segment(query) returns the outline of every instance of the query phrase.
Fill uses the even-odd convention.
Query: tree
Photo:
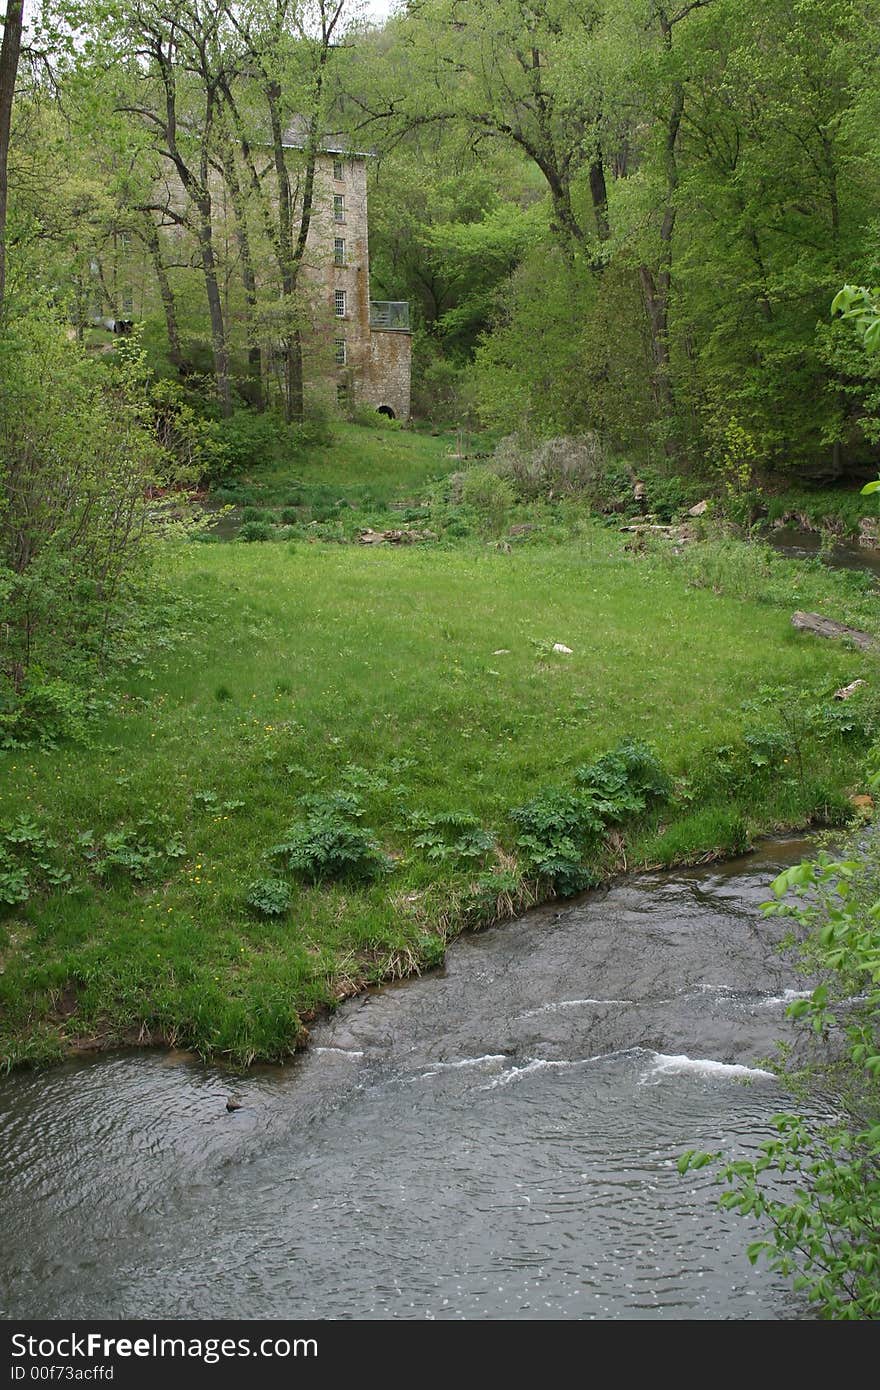
[[[145,66],[131,74],[138,95],[120,101],[119,110],[140,119],[153,136],[157,153],[167,162],[187,201],[182,209],[173,184],[167,186],[166,196],[145,206],[147,212],[157,212],[180,227],[191,226],[197,238],[209,315],[216,390],[224,416],[232,412],[228,334],[220,285],[214,223],[212,168],[222,107],[222,84],[230,79],[226,66],[235,60],[224,41],[222,11],[202,0],[185,0],[170,6],[162,0],[136,0],[118,5],[113,16],[114,43],[133,47],[134,57]]]
[[[23,23],[23,0],[8,0],[0,49],[0,310],[3,304],[6,278],[6,231],[8,196],[8,160],[14,93],[22,41]]]
[[[601,74],[591,72],[584,61],[601,20],[599,0],[539,0],[526,6],[518,0],[497,0],[489,9],[477,0],[411,0],[404,14],[389,27],[396,42],[384,51],[374,87],[353,97],[363,129],[382,129],[389,139],[399,138],[407,131],[429,124],[455,125],[467,131],[474,147],[500,142],[518,150],[538,171],[550,196],[554,229],[568,256],[581,259],[599,273],[604,263],[603,248],[611,234],[602,141],[603,123]],[[578,181],[583,174],[589,186],[589,216],[579,206]],[[571,81],[572,51],[577,55],[579,81]]]
[[[256,77],[257,104],[250,90],[239,94],[228,72],[220,84],[235,135],[247,185],[267,234],[277,267],[280,293],[274,313],[280,330],[285,414],[288,421],[303,420],[304,392],[301,277],[307,262],[308,241],[314,210],[316,170],[333,105],[328,80],[329,66],[343,40],[346,0],[255,0],[251,4],[225,6],[225,13],[241,44],[241,67],[250,79]],[[269,148],[275,181],[269,185],[258,170],[256,149]],[[232,195],[241,212],[239,225],[244,226],[245,206],[241,188]],[[235,174],[235,163],[227,163],[227,176]]]

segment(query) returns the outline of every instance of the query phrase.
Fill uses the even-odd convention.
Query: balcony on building
[[[410,332],[409,302],[393,301],[376,301],[370,300],[370,329]]]

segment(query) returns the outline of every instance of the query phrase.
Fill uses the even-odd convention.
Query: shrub
[[[246,522],[240,527],[236,537],[236,541],[247,542],[263,542],[270,541],[273,536],[273,526],[267,522],[254,520]]]
[[[510,436],[500,441],[494,454],[493,467],[503,477],[509,480],[518,496],[523,498],[552,497],[595,491],[608,465],[605,451],[598,434],[590,433],[579,436],[568,436],[551,439],[532,447],[517,436]]]
[[[605,827],[605,821],[593,804],[590,797],[558,789],[548,789],[525,805],[511,812],[511,818],[520,831],[516,844],[533,871],[552,882],[556,890],[564,896],[572,895],[596,884],[596,874],[583,863],[586,850],[597,843]]]
[[[488,467],[474,466],[465,473],[461,485],[461,500],[465,507],[471,507],[481,520],[484,530],[496,535],[503,529],[510,509],[514,501],[514,492],[510,483]]]
[[[480,859],[493,847],[494,839],[492,833],[484,829],[474,815],[466,812],[448,812],[433,816],[420,812],[414,812],[408,819],[410,825],[419,832],[413,840],[415,847],[426,850],[428,859],[437,862]]]
[[[611,820],[619,820],[627,813],[639,813],[652,803],[666,800],[671,796],[673,788],[672,780],[648,745],[641,741],[626,740],[591,764],[583,766],[576,771],[575,778],[579,785],[590,790],[602,798],[606,808],[605,815]]]
[[[8,695],[4,701],[0,693],[0,747],[13,747],[36,741],[46,747],[55,747],[61,740],[85,741],[88,719],[94,713],[93,706],[86,692],[61,679],[50,679],[26,684],[17,699]]]
[[[288,911],[291,901],[291,892],[287,883],[283,880],[275,878],[263,878],[251,882],[247,887],[245,900],[248,906],[266,917],[282,916]]]
[[[394,864],[382,851],[372,833],[356,823],[363,813],[358,798],[350,794],[339,793],[323,797],[304,797],[301,802],[308,812],[305,819],[291,826],[284,841],[272,847],[269,853],[271,858],[280,860],[288,870],[314,883],[338,879],[362,882],[369,882],[390,871]]]
[[[151,430],[143,379],[143,363],[135,342],[118,347],[111,362],[93,360],[68,341],[63,326],[41,308],[13,318],[8,314],[0,334],[0,601],[3,611],[3,642],[0,651],[0,693],[22,695],[30,669],[40,668],[43,678],[68,677],[74,661],[91,663],[106,653],[145,569],[157,503],[146,496],[155,484],[166,481],[161,451]]]
[[[213,475],[228,478],[248,468],[265,463],[296,450],[299,442],[295,433],[280,417],[270,412],[260,413],[242,407],[222,422],[223,458]]]
[[[672,794],[672,782],[647,744],[627,739],[613,750],[575,772],[576,791],[552,787],[510,814],[520,831],[516,844],[532,871],[552,881],[556,890],[565,896],[595,885],[598,880],[593,869],[584,863],[585,855],[599,844],[607,828],[628,816],[642,813],[650,803],[665,800]]]

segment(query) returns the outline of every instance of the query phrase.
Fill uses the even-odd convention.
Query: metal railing
[[[410,331],[409,303],[394,301],[370,301],[370,327],[378,329],[404,331]]]

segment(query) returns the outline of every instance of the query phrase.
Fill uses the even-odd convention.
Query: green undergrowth
[[[818,531],[830,531],[840,535],[854,535],[858,533],[860,520],[867,517],[876,520],[880,514],[876,496],[862,496],[858,487],[850,484],[846,487],[788,491],[766,498],[769,523],[788,519],[790,523]]]
[[[10,747],[0,757],[0,1032],[7,1065],[46,1060],[75,1043],[164,1042],[242,1063],[288,1056],[316,1012],[366,985],[438,964],[458,931],[500,919],[544,897],[577,891],[623,870],[742,851],[759,833],[849,818],[866,745],[877,735],[877,665],[873,656],[793,632],[789,611],[822,599],[829,616],[868,623],[871,597],[843,576],[797,566],[784,581],[753,573],[753,590],[694,582],[696,561],[627,555],[612,532],[596,526],[560,544],[501,549],[476,538],[451,547],[168,546],[167,580],[201,621],[175,649],[159,648],[116,680],[80,742]],[[867,682],[844,704],[832,692],[859,677]]]
[[[455,433],[430,434],[384,423],[380,418],[372,425],[335,422],[326,442],[314,444],[293,459],[262,457],[236,475],[213,486],[213,500],[242,507],[268,511],[280,522],[284,511],[302,516],[305,509],[332,512],[338,510],[383,511],[393,503],[403,511],[407,501],[417,505],[424,497],[430,481],[461,466],[455,455],[457,444]],[[479,440],[472,437],[469,445],[478,452]]]

